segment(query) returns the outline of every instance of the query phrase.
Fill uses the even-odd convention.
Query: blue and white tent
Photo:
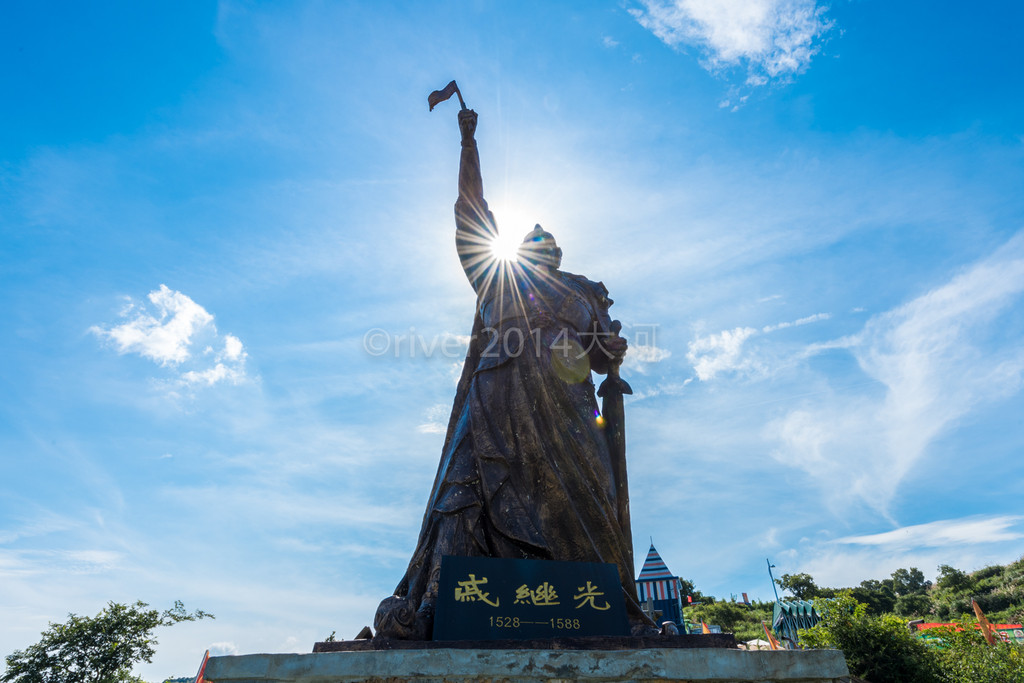
[[[646,606],[650,600],[654,609],[662,612],[662,620],[672,621],[678,624],[683,625],[682,605],[679,587],[679,578],[671,573],[652,543],[646,559],[636,583],[640,603]]]

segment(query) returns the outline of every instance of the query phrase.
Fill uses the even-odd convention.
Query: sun
[[[498,236],[491,244],[491,253],[496,260],[511,262],[517,261],[517,253],[521,244],[522,236],[528,233],[537,221],[532,219],[531,212],[523,210],[519,204],[498,201],[493,203],[491,207],[500,231]]]
[[[519,240],[507,232],[499,234],[491,243],[491,250],[492,254],[496,259],[504,261],[516,261],[518,249],[520,245]]]

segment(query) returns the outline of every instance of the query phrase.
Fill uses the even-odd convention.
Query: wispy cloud
[[[809,316],[790,322],[784,322],[766,326],[762,328],[762,332],[767,333],[773,332],[777,330],[804,325],[823,320],[828,320],[831,316],[825,312]]]
[[[446,432],[445,425],[439,422],[429,422],[418,425],[417,430],[419,433],[432,434],[442,434]]]
[[[853,394],[836,392],[791,412],[769,426],[769,436],[780,444],[773,454],[778,461],[803,469],[829,491],[836,505],[857,497],[883,513],[904,477],[922,457],[928,445],[954,422],[984,403],[1017,393],[1024,377],[1024,353],[1016,339],[1006,339],[997,320],[1019,300],[1024,288],[1024,234],[1019,234],[994,254],[978,262],[943,285],[895,309],[871,318],[860,333],[816,348],[848,349],[864,373],[875,381],[867,393]]]
[[[239,650],[237,646],[234,642],[227,641],[211,643],[208,648],[212,656],[231,656],[239,654]]]
[[[680,382],[665,382],[649,386],[643,390],[639,390],[634,387],[634,392],[631,398],[632,402],[661,396],[677,396],[682,394],[686,386],[692,382],[694,378],[688,378]]]
[[[177,381],[181,384],[210,386],[226,380],[236,384],[244,379],[247,354],[240,339],[230,334],[219,335],[214,322],[214,316],[186,295],[161,284],[158,289],[149,293],[148,298],[154,310],[130,298],[120,314],[127,321],[111,327],[93,326],[89,331],[112,344],[120,355],[133,353],[152,360],[163,367],[178,370]],[[185,371],[181,366],[189,361],[194,367]]]
[[[792,321],[784,322],[763,326],[760,330],[750,327],[738,327],[703,336],[698,336],[688,344],[687,360],[692,364],[698,379],[708,381],[725,372],[746,372],[751,374],[765,371],[765,365],[750,354],[744,354],[744,344],[753,337],[829,319],[830,315],[826,313],[819,313]]]
[[[0,578],[7,579],[18,577],[29,577],[53,573],[74,574],[84,574],[105,573],[117,567],[124,559],[124,554],[119,552],[99,549],[77,550],[12,550],[0,549]]]
[[[651,345],[638,345],[629,347],[627,358],[638,363],[658,363],[668,358],[672,355],[670,350]]]
[[[1020,557],[1019,549],[1009,548],[1010,544],[961,546],[952,558],[948,548],[893,549],[888,547],[840,546],[829,544],[800,550],[791,554],[791,558],[802,557],[794,570],[810,573],[823,585],[834,587],[855,586],[867,578],[882,579],[887,578],[898,568],[918,567],[929,578],[937,577],[937,567],[942,564],[949,564],[966,571],[972,571],[994,564],[1005,564],[1014,561]]]
[[[692,363],[699,380],[706,381],[712,379],[721,372],[740,369],[750,364],[749,359],[741,359],[741,353],[744,342],[758,332],[752,327],[738,327],[732,330],[724,330],[718,333],[697,338],[689,344],[687,359]]]
[[[25,515],[19,519],[13,518],[7,520],[8,528],[0,528],[0,545],[13,543],[18,540],[42,536],[58,532],[72,531],[84,525],[82,520],[59,514],[38,506],[24,509]]]
[[[671,47],[690,46],[700,50],[702,64],[710,71],[739,66],[747,67],[747,85],[764,85],[771,80],[789,77],[805,69],[819,49],[818,39],[831,28],[831,23],[825,16],[825,8],[813,0],[639,0],[643,8],[629,10],[639,23]]]
[[[838,587],[855,585],[868,578],[884,579],[899,567],[916,567],[932,578],[940,564],[951,564],[963,570],[972,571],[988,565],[1012,562],[1020,557],[1021,522],[1024,517],[1017,515],[976,516],[950,519],[902,527],[880,533],[848,536],[836,539],[818,538],[802,538],[798,545],[777,553],[778,557],[787,558],[793,562],[792,571],[807,571],[823,585]]]
[[[425,416],[427,420],[416,427],[419,433],[434,434],[442,434],[446,432],[447,428],[446,421],[451,408],[444,404],[435,404],[428,409]]]
[[[759,547],[768,549],[777,547],[779,543],[778,537],[779,533],[778,529],[774,527],[769,527],[761,536],[758,542]]]
[[[908,549],[924,547],[943,547],[994,543],[1024,538],[1024,534],[1009,530],[1024,518],[1020,516],[999,516],[990,518],[978,517],[938,521],[904,527],[890,531],[876,534],[842,537],[832,542],[838,544],[883,547],[895,549]]]

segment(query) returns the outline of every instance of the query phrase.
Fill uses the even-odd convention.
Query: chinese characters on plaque
[[[522,639],[603,635],[616,636],[629,634],[623,595],[616,567],[611,564],[542,561],[450,556],[442,559],[433,639],[440,640]]]

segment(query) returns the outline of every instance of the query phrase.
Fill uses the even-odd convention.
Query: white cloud
[[[245,378],[245,362],[248,355],[240,338],[226,333],[221,341],[214,323],[214,316],[186,295],[161,284],[159,289],[149,293],[148,298],[155,310],[150,311],[130,298],[120,315],[128,321],[112,327],[92,326],[89,331],[97,336],[112,343],[120,355],[134,353],[154,361],[163,367],[174,368],[178,373],[178,383],[188,386],[202,385],[210,386],[226,380],[236,384]],[[194,353],[197,347],[204,349],[201,354]],[[212,356],[213,365],[209,365],[207,356]],[[185,370],[184,365],[195,366]]]
[[[62,532],[75,530],[83,524],[82,520],[66,516],[56,514],[47,509],[33,506],[29,509],[22,509],[22,518],[6,520],[12,527],[5,529],[0,529],[0,544],[11,544],[18,540],[42,536]]]
[[[445,425],[439,422],[429,422],[418,425],[417,430],[419,433],[432,434],[441,434],[446,433],[446,429]]]
[[[644,363],[657,363],[671,356],[671,351],[651,345],[641,345],[639,346],[633,346],[629,347],[627,358]]]
[[[765,326],[761,332],[768,333],[773,332],[777,330],[804,325],[822,320],[828,320],[831,316],[827,313],[819,313],[790,322],[784,322],[772,325]]]
[[[824,17],[825,8],[813,0],[639,0],[643,8],[629,10],[641,25],[671,47],[686,45],[700,49],[702,56],[702,64],[711,71],[742,65],[747,67],[747,86],[765,85],[770,79],[787,77],[803,71],[819,49],[816,40],[830,29],[832,23]]]
[[[697,338],[689,344],[687,358],[693,365],[699,379],[703,381],[713,379],[718,373],[738,369],[745,367],[746,363],[740,358],[743,345],[745,341],[757,332],[754,328],[744,327],[738,327],[732,330],[725,330],[719,333]]]
[[[1019,549],[1010,548],[1005,545],[992,547],[982,546],[962,547],[952,559],[947,548],[896,550],[886,547],[870,547],[822,545],[794,553],[794,563],[802,556],[807,558],[798,562],[799,571],[810,573],[820,585],[835,587],[854,586],[869,578],[880,579],[888,578],[898,568],[916,567],[922,570],[927,578],[935,578],[938,565],[949,564],[968,572],[995,564],[1006,564],[1020,558]]]
[[[661,396],[677,396],[682,394],[686,386],[693,381],[693,377],[685,379],[683,382],[667,382],[648,387],[646,390],[638,390],[634,387],[634,392],[631,397],[632,402]]]
[[[233,656],[239,654],[239,649],[234,642],[225,641],[211,643],[208,648],[211,656]]]
[[[230,360],[239,360],[244,354],[242,342],[238,338],[229,334],[225,334],[225,342],[224,357]]]
[[[244,369],[238,368],[229,368],[222,363],[217,363],[214,367],[201,371],[188,371],[182,374],[180,378],[185,385],[201,385],[212,386],[223,380],[228,380],[234,383],[238,383],[244,376]]]
[[[157,315],[151,315],[145,311],[139,311],[126,323],[107,329],[96,326],[89,329],[96,335],[112,341],[120,354],[135,353],[164,365],[178,364],[189,358],[191,341],[196,332],[213,324],[213,316],[187,296],[161,284],[159,289],[149,293],[148,298],[155,307]],[[129,298],[129,304],[122,312],[122,317],[128,317],[138,307]]]
[[[832,542],[838,544],[883,547],[895,549],[908,549],[924,547],[939,547],[984,544],[1015,540],[1024,538],[1024,534],[1008,530],[1024,518],[1020,516],[998,516],[986,518],[980,517],[952,520],[943,520],[917,525],[909,526],[878,534],[851,536],[837,539]]]
[[[1024,374],[1024,352],[1014,340],[1003,338],[997,319],[1018,301],[1024,289],[1024,232],[996,252],[943,285],[891,311],[872,317],[859,334],[811,349],[847,349],[872,381],[869,392],[861,394],[829,394],[774,421],[767,433],[781,444],[772,455],[780,462],[802,468],[828,490],[830,500],[837,506],[857,497],[883,513],[903,478],[923,456],[929,444],[951,425],[983,403],[1015,394],[1021,387]]]
[[[97,549],[87,550],[14,550],[0,549],[0,579],[7,580],[19,577],[29,577],[53,573],[80,575],[85,574],[101,574],[119,566],[125,557],[121,552]]]
[[[814,576],[819,585],[832,587],[853,586],[864,580],[885,578],[898,568],[917,567],[929,578],[934,578],[938,565],[949,564],[965,571],[971,571],[994,564],[1005,564],[1020,558],[1020,539],[1024,537],[1024,515],[975,515],[957,519],[949,519],[901,527],[879,533],[856,534],[834,539],[826,529],[801,538],[793,545],[784,549],[772,550],[773,561],[779,559],[780,572],[806,572]]]
[[[740,327],[701,337],[696,337],[688,346],[687,359],[692,363],[698,378],[702,381],[707,381],[724,372],[739,371],[751,373],[766,371],[766,364],[759,361],[744,352],[745,343],[751,338],[760,334],[768,334],[784,329],[801,326],[831,318],[830,314],[819,313],[792,321],[764,326],[760,331],[750,327]]]
[[[774,548],[778,546],[779,542],[778,538],[779,534],[779,530],[774,527],[769,527],[761,536],[758,542],[759,547],[764,548]]]
[[[444,404],[435,404],[428,409],[425,416],[427,421],[417,426],[418,433],[435,434],[444,434],[447,430],[447,426],[446,421],[451,410],[451,406]]]

